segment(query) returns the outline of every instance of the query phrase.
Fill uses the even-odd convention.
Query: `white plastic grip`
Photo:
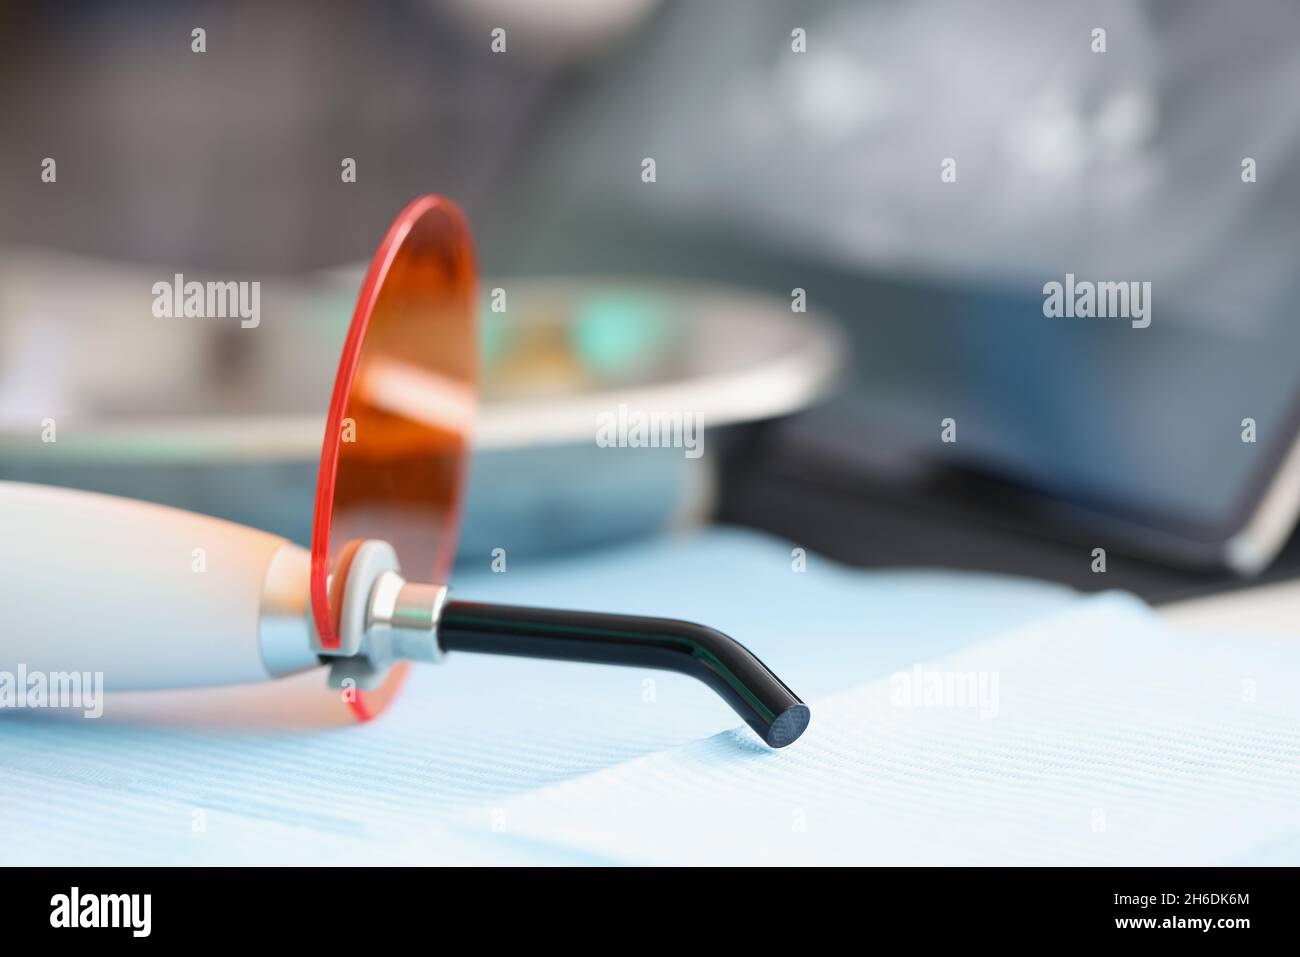
[[[205,516],[121,498],[38,485],[0,482],[0,671],[16,672],[19,663],[29,670],[102,672],[107,690],[170,688],[257,681],[313,664],[304,639],[301,654],[269,662],[263,651],[263,630],[301,627],[306,611],[308,559],[304,550],[274,535]],[[263,622],[267,614],[281,620]]]

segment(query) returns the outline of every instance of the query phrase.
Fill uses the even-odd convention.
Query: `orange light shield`
[[[445,583],[456,549],[471,428],[476,404],[476,273],[471,235],[464,214],[446,198],[429,195],[414,200],[397,216],[370,263],[343,350],[328,415],[317,486],[311,555],[310,597],[313,619],[323,648],[339,646],[340,585],[357,544],[367,539],[385,540],[395,549],[405,578],[414,581]],[[382,712],[400,686],[407,665],[399,662],[378,689],[356,692],[350,707],[363,720]]]

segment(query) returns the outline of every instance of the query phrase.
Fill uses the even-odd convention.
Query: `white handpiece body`
[[[261,681],[318,665],[307,638],[309,556],[305,550],[276,536],[202,515],[116,497],[31,484],[0,482],[0,671],[99,672],[108,690],[171,688]]]

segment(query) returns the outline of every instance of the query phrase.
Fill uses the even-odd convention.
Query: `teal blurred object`
[[[570,330],[570,337],[574,348],[589,369],[606,380],[650,365],[657,361],[666,347],[677,335],[672,316],[662,298],[633,289],[579,296]]]
[[[506,352],[511,342],[511,328],[506,314],[493,311],[485,302],[479,312],[479,334],[480,368],[486,372],[494,366]]]

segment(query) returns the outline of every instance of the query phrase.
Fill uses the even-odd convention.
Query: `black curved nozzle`
[[[781,748],[795,741],[808,726],[811,711],[781,680],[740,643],[715,629],[680,620],[455,601],[445,604],[438,628],[439,643],[446,650],[645,667],[675,671],[696,677],[715,690],[771,748]]]

